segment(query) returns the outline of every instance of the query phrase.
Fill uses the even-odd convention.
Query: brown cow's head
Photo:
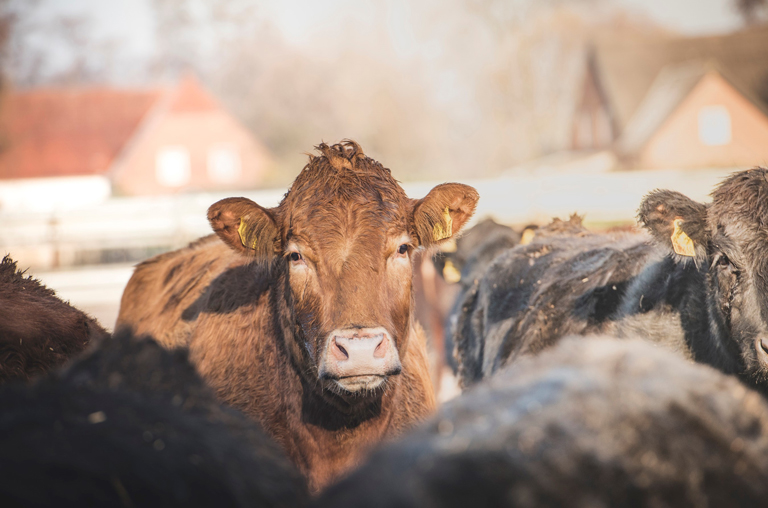
[[[380,393],[388,377],[399,373],[411,326],[412,296],[412,256],[415,249],[436,245],[453,237],[471,217],[478,199],[477,191],[468,186],[454,183],[436,186],[424,199],[409,199],[387,169],[364,154],[356,143],[348,141],[333,146],[319,145],[320,156],[312,156],[278,207],[266,209],[245,198],[230,198],[217,202],[209,209],[208,216],[214,230],[232,249],[262,261],[272,261],[284,289],[287,314],[283,319],[291,352],[304,374],[325,390],[348,399]]]

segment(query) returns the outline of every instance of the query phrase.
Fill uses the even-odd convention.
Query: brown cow
[[[17,268],[17,264],[9,256],[5,256],[0,263],[0,384],[13,380],[28,381],[31,377],[45,373],[65,363],[68,359],[82,351],[91,341],[104,339],[108,334],[96,320],[56,297],[55,292]]]
[[[156,257],[138,266],[123,295],[117,326],[156,336],[167,348],[188,345],[195,366],[225,401],[256,419],[280,442],[316,491],[360,461],[366,450],[384,438],[398,434],[428,416],[436,406],[428,372],[423,332],[412,317],[412,253],[416,248],[433,246],[454,236],[473,214],[479,196],[473,188],[459,184],[438,185],[422,200],[409,199],[387,169],[364,154],[356,143],[349,141],[334,146],[318,145],[321,156],[312,156],[278,207],[266,209],[245,198],[227,198],[210,207],[207,217],[218,237],[209,237],[176,252]]]

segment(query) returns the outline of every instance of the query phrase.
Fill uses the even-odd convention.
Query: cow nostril
[[[382,335],[380,340],[375,349],[373,354],[374,358],[384,358],[386,355],[386,348],[385,344],[386,340],[384,336]]]
[[[335,343],[338,349],[344,356],[347,360],[349,357],[349,355],[346,349],[342,346],[337,343]]]

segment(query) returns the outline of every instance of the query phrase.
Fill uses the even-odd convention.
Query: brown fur
[[[457,233],[474,212],[478,193],[460,183],[437,186],[423,200],[410,200],[386,168],[364,155],[358,144],[348,141],[338,145],[318,145],[321,155],[312,157],[278,207],[268,210],[244,198],[229,198],[212,205],[207,216],[221,241],[210,239],[141,264],[126,288],[117,327],[132,326],[137,333],[152,333],[167,347],[188,345],[193,363],[223,400],[259,421],[283,446],[316,491],[359,462],[368,449],[381,440],[395,436],[428,416],[436,406],[429,376],[424,334],[413,318],[412,253],[418,247],[439,244]],[[346,391],[337,380],[321,376],[321,366],[331,332],[340,329],[368,329],[382,326],[391,338],[402,365],[400,373],[386,374],[382,385],[355,392]]]
[[[193,320],[182,315],[200,296],[213,279],[231,263],[239,258],[214,235],[210,235],[199,240],[180,250],[154,257],[138,265],[123,293],[116,327],[124,323],[129,323],[137,335],[151,335],[166,348],[186,347],[195,324]]]
[[[32,377],[46,372],[62,364],[85,348],[90,342],[109,335],[94,319],[55,296],[55,292],[30,276],[25,277],[24,272],[17,269],[16,262],[6,255],[0,263],[0,384],[13,380],[27,381]]]

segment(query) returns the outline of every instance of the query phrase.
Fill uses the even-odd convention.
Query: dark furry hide
[[[339,508],[356,507],[382,508],[491,506],[498,507],[625,506],[648,507],[764,506],[768,495],[768,402],[732,378],[640,340],[586,339],[565,339],[558,347],[535,358],[525,359],[442,407],[427,425],[372,455],[368,462],[347,478],[326,490],[315,506]]]
[[[448,263],[461,274],[458,282],[459,294],[454,301],[456,302],[448,313],[444,328],[445,332],[444,347],[446,358],[446,363],[456,372],[458,367],[453,354],[453,337],[456,321],[456,317],[460,311],[460,306],[465,294],[472,288],[476,279],[481,276],[483,272],[496,256],[518,244],[520,240],[520,235],[510,227],[499,224],[489,218],[480,222],[465,232],[455,243],[456,249],[452,252],[443,252],[435,256],[434,263],[437,273],[444,278],[444,271]]]
[[[109,335],[96,320],[56,297],[55,292],[30,276],[26,277],[9,256],[5,256],[0,263],[0,384],[13,380],[27,380],[61,365],[70,358],[83,350],[91,341],[105,338]]]
[[[9,385],[0,391],[0,502],[1,506],[278,506],[286,507],[301,506],[307,498],[307,485],[276,444],[249,419],[233,410],[222,407],[188,362],[185,351],[168,352],[150,339],[135,339],[125,332],[87,352],[64,371],[40,379],[32,385]]]

